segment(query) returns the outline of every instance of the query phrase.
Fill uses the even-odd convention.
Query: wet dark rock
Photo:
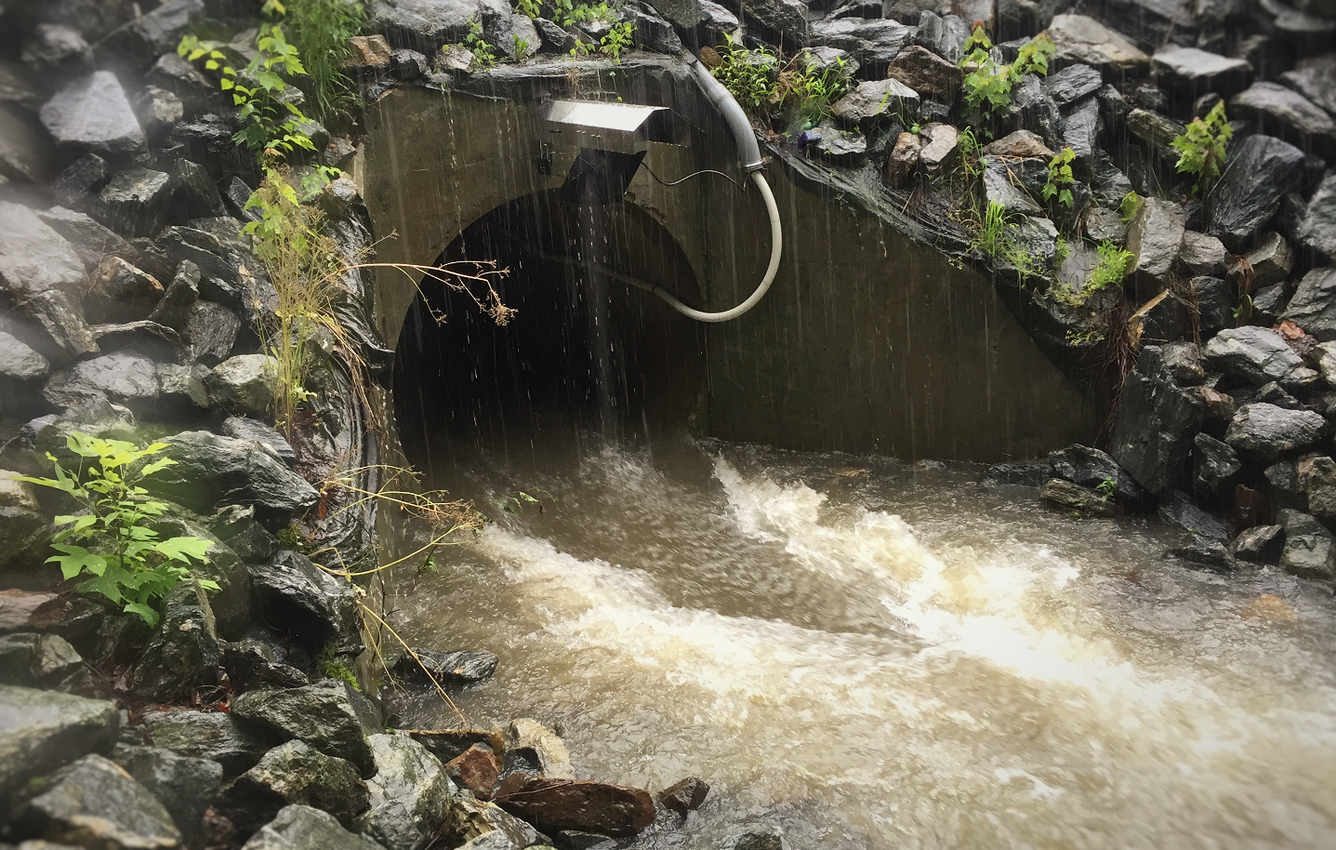
[[[857,88],[832,106],[832,114],[844,125],[858,127],[866,133],[879,124],[888,124],[903,113],[917,113],[919,106],[918,94],[892,78],[860,83]]]
[[[1301,473],[1301,462],[1293,458],[1286,458],[1266,467],[1263,474],[1270,487],[1270,496],[1277,505],[1307,511],[1305,478]],[[1302,465],[1306,470],[1308,465],[1305,461]]]
[[[0,331],[0,379],[22,382],[39,380],[49,374],[50,365],[47,359],[24,343],[8,333]]]
[[[1287,279],[1295,261],[1294,253],[1284,238],[1277,233],[1272,232],[1261,237],[1258,247],[1248,253],[1247,259],[1252,271],[1252,285],[1254,289],[1281,282]]]
[[[58,146],[76,150],[93,151],[110,156],[131,155],[146,151],[147,139],[115,74],[108,71],[98,71],[68,85],[42,107],[40,119]]]
[[[1231,555],[1237,559],[1254,563],[1277,563],[1283,550],[1285,537],[1283,526],[1279,525],[1253,526],[1243,531],[1230,543],[1229,550]]]
[[[221,647],[212,610],[202,589],[197,590],[193,582],[182,582],[164,598],[161,618],[134,671],[131,687],[131,695],[138,700],[159,703],[175,703],[200,686],[217,684],[220,678]]]
[[[704,802],[711,789],[707,783],[697,778],[691,777],[676,782],[660,793],[658,799],[669,809],[685,816],[688,812],[699,808]]]
[[[983,183],[986,201],[1000,205],[1010,213],[1018,213],[1028,215],[1041,215],[1042,210],[1036,201],[1021,183],[1018,172],[1021,163],[1026,160],[1016,161],[994,156],[985,156],[978,161],[983,168]]]
[[[152,794],[114,763],[99,754],[85,756],[52,776],[44,786],[45,790],[18,808],[10,827],[11,834],[79,846],[103,848],[107,850],[168,850],[180,845],[181,835],[168,812]]]
[[[1129,40],[1090,17],[1072,14],[1062,14],[1054,17],[1047,30],[1057,47],[1050,67],[1056,70],[1074,64],[1085,64],[1107,72],[1132,74],[1144,69],[1151,59]]]
[[[1261,287],[1251,292],[1252,302],[1252,312],[1253,320],[1266,325],[1278,324],[1280,317],[1286,308],[1296,288],[1294,284],[1286,282]]]
[[[89,322],[96,324],[133,322],[147,318],[163,295],[164,289],[157,279],[117,256],[104,259],[91,278],[90,285],[83,299],[84,315]]]
[[[1283,408],[1293,410],[1307,409],[1305,405],[1289,393],[1277,382],[1272,381],[1259,388],[1253,397],[1253,401],[1270,403]]]
[[[199,711],[177,708],[158,711],[149,711],[144,714],[142,722],[147,744],[167,749],[184,756],[209,759],[218,762],[228,776],[236,775],[252,767],[275,742],[274,736],[264,730],[241,724],[229,713]]]
[[[1326,456],[1320,456],[1312,459],[1308,465],[1307,475],[1303,478],[1306,492],[1308,511],[1318,518],[1330,521],[1336,518],[1336,461]]]
[[[1279,565],[1288,572],[1301,577],[1330,581],[1336,574],[1336,568],[1333,564],[1333,535],[1311,515],[1288,509],[1281,509],[1276,518],[1285,531],[1285,542]]]
[[[1282,197],[1295,185],[1301,174],[1304,155],[1298,148],[1274,137],[1258,135],[1235,141],[1230,147],[1222,175],[1207,199],[1207,219],[1210,223],[1209,232],[1220,238],[1227,248],[1237,252],[1249,246],[1253,238],[1264,230],[1275,215]]]
[[[106,160],[99,156],[89,153],[79,158],[64,169],[51,183],[51,191],[58,203],[74,208],[82,209],[93,199],[110,178],[110,172]]]
[[[1237,450],[1266,458],[1275,458],[1283,453],[1305,448],[1318,442],[1327,432],[1327,424],[1321,415],[1312,412],[1288,410],[1266,403],[1244,404],[1236,413],[1225,435],[1225,441]]]
[[[326,679],[304,687],[282,690],[272,689],[251,691],[233,699],[232,711],[237,717],[259,724],[288,739],[298,738],[325,754],[351,761],[365,778],[374,775],[376,767],[367,736],[381,731],[379,714],[366,698],[340,680]]]
[[[652,799],[644,790],[584,780],[558,779],[515,773],[507,777],[502,783],[496,797],[499,805],[507,811],[532,823],[541,830],[549,833],[567,829],[598,833],[615,837],[626,837],[643,831],[654,821],[655,811]]]
[[[1130,225],[1127,240],[1127,250],[1134,254],[1129,266],[1129,276],[1139,292],[1148,296],[1163,289],[1177,260],[1185,231],[1186,217],[1180,205],[1156,198],[1146,198],[1140,206]]]
[[[86,270],[91,271],[98,267],[106,257],[112,256],[129,257],[133,255],[133,250],[127,241],[86,214],[57,206],[50,209],[34,211],[38,218],[67,241],[83,263]]]
[[[173,184],[169,214],[172,221],[225,216],[226,212],[221,196],[213,179],[205,167],[185,159],[177,159],[168,169],[173,180]],[[310,135],[309,129],[303,128]]]
[[[417,850],[428,842],[445,816],[455,789],[438,759],[407,734],[398,732],[390,734],[376,734],[369,737],[377,773],[365,783],[369,791],[369,810],[359,820],[359,832],[390,850]]]
[[[263,688],[295,688],[310,684],[308,677],[301,671],[290,665],[276,661],[271,649],[261,641],[247,639],[225,645],[222,655],[222,662],[230,681],[240,690],[245,691]]]
[[[1194,491],[1198,498],[1212,502],[1219,502],[1231,496],[1242,466],[1234,450],[1224,443],[1204,433],[1199,433],[1194,439],[1193,449]]]
[[[1152,58],[1152,68],[1158,77],[1170,84],[1180,98],[1193,99],[1212,91],[1223,97],[1229,97],[1242,90],[1251,82],[1252,69],[1249,63],[1243,59],[1223,56],[1194,48],[1168,44],[1159,48]]]
[[[354,765],[345,759],[327,755],[298,740],[292,740],[267,752],[255,766],[232,781],[219,795],[217,806],[243,833],[254,831],[274,818],[285,806],[294,804],[315,807],[332,815],[346,828],[352,828],[356,817],[369,807],[369,794]]]
[[[629,4],[624,8],[623,15],[624,19],[632,23],[634,27],[633,36],[634,44],[640,48],[668,55],[675,55],[684,48],[681,40],[671,23],[656,14],[652,6],[644,4],[639,7]]]
[[[526,755],[542,774],[550,778],[572,778],[574,774],[564,742],[551,730],[536,721],[526,718],[518,718],[509,723],[506,732],[506,753],[508,758],[511,754]]]
[[[425,54],[414,50],[402,49],[391,52],[390,67],[395,76],[402,81],[412,81],[427,74],[430,69],[430,62]],[[536,39],[533,44],[537,45]]]
[[[1158,515],[1165,523],[1182,529],[1201,539],[1220,542],[1228,537],[1225,524],[1214,516],[1196,505],[1192,498],[1182,491],[1174,491],[1169,499],[1160,505]]]
[[[152,491],[202,514],[207,514],[225,504],[251,504],[255,507],[257,519],[276,528],[284,526],[294,514],[312,506],[318,500],[318,493],[309,484],[263,450],[249,442],[220,436],[203,431],[188,431],[166,438],[166,454],[178,462],[145,481]]]
[[[235,129],[233,122],[223,115],[210,112],[183,121],[172,128],[167,141],[167,146],[175,150],[180,150],[184,156],[192,161],[205,164],[213,178],[220,181],[233,177],[241,168],[241,151],[232,140]]]
[[[119,722],[119,714],[114,704],[61,693],[0,684],[0,794],[7,799],[25,785],[30,778],[43,775],[89,753],[109,753],[114,743]]]
[[[166,135],[184,116],[184,107],[180,99],[170,91],[147,85],[135,98],[135,107],[142,126],[150,140],[155,144],[159,143]]]
[[[1230,256],[1218,238],[1189,230],[1184,232],[1177,259],[1178,264],[1186,271],[1195,276],[1220,276],[1225,274],[1229,266]]]
[[[1033,157],[1047,160],[1052,159],[1055,154],[1053,150],[1047,147],[1042,138],[1027,130],[1022,129],[1014,132],[985,146],[984,154],[1013,158],[1024,158]]]
[[[1109,454],[1145,489],[1156,496],[1174,489],[1179,480],[1190,449],[1192,436],[1199,430],[1202,414],[1202,401],[1197,393],[1184,390],[1175,382],[1159,347],[1147,345],[1140,354],[1136,369],[1125,378],[1118,414],[1111,437]]]
[[[15,302],[22,303],[38,293],[55,290],[71,296],[80,291],[84,276],[84,267],[73,247],[55,230],[42,221],[31,209],[15,203],[0,201],[0,230],[6,237],[0,244],[0,286]]]
[[[1107,481],[1112,481],[1114,485],[1113,497],[1125,504],[1137,503],[1144,495],[1140,487],[1132,477],[1117,464],[1111,456],[1098,449],[1078,444],[1051,453],[1048,458],[1048,465],[1052,476],[1095,490]]]
[[[1066,146],[1071,148],[1078,160],[1087,160],[1093,156],[1098,148],[1098,137],[1100,130],[1100,113],[1098,104],[1093,98],[1072,109],[1062,123],[1061,140]]]
[[[868,145],[866,136],[856,131],[843,130],[825,122],[820,126],[804,132],[803,136],[807,141],[808,149],[825,161],[850,166],[860,163],[866,158]]]
[[[476,744],[485,745],[491,752],[496,747],[502,746],[502,741],[493,731],[481,729],[460,729],[458,730],[443,730],[426,732],[414,730],[413,737],[421,743],[440,760],[448,762],[454,759]]]
[[[208,408],[209,404],[208,394],[203,381],[203,367],[192,367],[169,363],[157,363],[156,368],[156,377],[159,388],[158,402],[161,409],[168,418],[190,418],[191,415]]]
[[[242,327],[242,319],[232,309],[212,301],[201,300],[189,306],[183,336],[189,347],[189,359],[193,362],[209,365],[217,365],[228,359],[235,346]],[[221,391],[229,398],[226,390]]]
[[[0,634],[49,629],[61,622],[70,611],[71,604],[53,591],[0,590]],[[30,486],[14,480],[11,476],[16,473],[0,470],[0,506],[22,506],[35,505]]]
[[[259,615],[265,622],[293,636],[310,653],[317,654],[332,640],[344,651],[354,651],[358,646],[356,609],[352,590],[346,582],[341,582],[317,567],[302,554],[283,550],[271,565],[260,565],[252,569],[253,590]]]
[[[1279,81],[1331,114],[1336,114],[1336,52],[1330,52],[1323,55],[1300,59],[1295,68],[1280,75]]]
[[[243,850],[386,850],[374,842],[343,829],[335,817],[317,809],[300,805],[290,805],[281,810],[272,822],[263,827],[243,845]]]
[[[1328,155],[1336,151],[1336,123],[1332,116],[1300,94],[1275,83],[1257,82],[1230,100],[1230,112],[1233,117],[1250,119],[1258,125],[1262,132],[1276,135],[1305,149]]]
[[[1309,335],[1323,342],[1336,340],[1336,265],[1311,270],[1303,277],[1283,314],[1283,318],[1294,322]]]
[[[957,65],[916,44],[904,47],[890,64],[887,72],[890,77],[899,81],[921,95],[940,97],[949,101],[953,101],[960,88],[964,72]]]
[[[1054,478],[1045,483],[1040,492],[1041,499],[1062,510],[1076,513],[1085,516],[1097,517],[1118,515],[1121,511],[1118,504],[1111,499],[1105,497],[1097,490],[1060,479]]]
[[[225,435],[236,439],[251,440],[259,443],[289,467],[294,466],[296,461],[295,451],[285,438],[273,428],[263,422],[251,418],[231,416],[227,418],[222,425],[222,430]]]
[[[809,33],[806,4],[796,0],[741,0],[741,4],[750,25],[757,26],[777,36],[784,46],[793,49],[800,48],[806,44]],[[815,35],[815,26],[811,30]]]
[[[472,791],[479,800],[490,800],[502,767],[493,752],[481,745],[475,744],[445,764],[445,769],[450,778],[462,787]]]
[[[576,46],[576,38],[565,29],[553,21],[540,17],[532,21],[539,36],[542,52],[558,55],[565,55]]]
[[[924,126],[920,132],[921,144],[919,161],[924,171],[931,175],[940,174],[955,161],[958,148],[959,133],[956,127],[948,124],[931,123]]]
[[[281,548],[277,538],[254,519],[254,509],[250,506],[234,505],[226,507],[214,516],[215,527],[231,549],[247,564],[257,564],[271,562],[278,554]]]
[[[1195,536],[1186,544],[1166,550],[1165,556],[1179,559],[1198,567],[1203,567],[1214,572],[1227,573],[1232,571],[1235,565],[1226,545],[1219,540]]]
[[[0,683],[28,687],[41,687],[54,690],[67,691],[87,682],[85,663],[77,650],[59,635],[29,632],[0,635]]]
[[[454,0],[377,0],[368,4],[370,31],[384,35],[398,47],[407,47],[429,54],[444,44],[461,42],[468,33],[470,18],[479,19],[483,26],[495,28],[504,15],[508,24],[511,11],[510,5],[499,0],[488,0],[484,4]],[[488,34],[488,40],[495,44],[499,43]]]
[[[447,652],[437,652],[420,648],[413,649],[422,666],[410,656],[405,656],[395,665],[396,672],[409,675],[420,673],[423,666],[438,682],[469,683],[483,681],[492,676],[499,660],[495,654],[479,650],[459,650]]]
[[[1315,371],[1305,365],[1302,358],[1290,347],[1278,332],[1255,326],[1223,329],[1204,346],[1203,354],[1207,368],[1223,372],[1255,388],[1274,380],[1288,387],[1310,386],[1317,376]]]
[[[1326,177],[1314,193],[1295,232],[1295,236],[1302,245],[1317,253],[1336,260],[1336,173]]]
[[[461,795],[453,799],[440,830],[442,836],[451,843],[467,842],[462,846],[475,850],[518,850],[539,843],[540,835],[530,824],[510,814],[494,804],[474,800],[468,795]]]
[[[867,21],[857,18],[845,18],[832,21],[824,21],[810,25],[811,44],[835,47],[847,51],[859,62],[865,75],[875,78],[884,75],[892,62],[907,43],[911,32],[910,28],[892,20],[881,20]]]
[[[1043,83],[1049,95],[1061,110],[1093,94],[1103,86],[1102,74],[1096,69],[1088,65],[1078,63],[1069,65],[1056,73],[1044,79]]]
[[[723,839],[723,847],[727,850],[782,850],[783,842],[780,834],[770,827],[764,826],[748,826],[731,833]]]
[[[1232,291],[1226,282],[1217,277],[1203,276],[1189,280],[1188,285],[1196,295],[1198,310],[1198,326],[1203,337],[1214,334],[1227,327],[1233,327],[1235,323],[1233,312],[1235,303]]]
[[[65,24],[37,24],[24,40],[20,56],[24,64],[46,77],[69,79],[73,75],[87,72],[92,69],[93,56],[90,46],[78,30]]]
[[[1173,139],[1185,132],[1185,126],[1179,122],[1153,111],[1137,108],[1130,111],[1127,116],[1126,125],[1130,133],[1155,148],[1167,151]]]
[[[139,783],[154,795],[168,811],[188,846],[192,846],[201,836],[204,814],[211,804],[222,781],[223,769],[216,761],[179,755],[163,748],[136,746],[118,746],[112,758]]]
[[[255,274],[261,264],[235,241],[225,242],[213,234],[196,228],[170,227],[163,231],[158,240],[173,259],[179,262],[189,260],[197,266],[200,272],[199,288],[202,296],[244,313],[245,317],[252,322],[257,317],[271,313],[277,302],[277,295],[268,281]]]
[[[1021,128],[1031,131],[1043,138],[1048,145],[1056,150],[1062,148],[1062,116],[1055,103],[1044,87],[1039,77],[1027,74],[1018,85],[1013,86],[1010,113],[1015,116]]]
[[[140,413],[150,410],[159,396],[154,362],[143,355],[127,352],[118,352],[78,363],[70,369],[53,375],[42,391],[43,397],[52,405],[59,409],[65,409],[99,398],[104,398]]]
[[[235,355],[218,364],[209,374],[206,384],[215,403],[228,412],[240,416],[266,416],[273,406],[278,376],[278,362],[275,358],[262,354]]]
[[[123,235],[131,237],[156,235],[166,221],[172,196],[172,179],[167,173],[139,166],[134,166],[114,174],[91,205],[89,211],[92,216],[108,227]]]
[[[146,74],[146,81],[150,86],[174,95],[181,104],[184,116],[194,116],[219,109],[225,106],[220,90],[194,66],[181,57],[173,50],[160,56]]]

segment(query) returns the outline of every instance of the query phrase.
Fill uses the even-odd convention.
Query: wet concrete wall
[[[986,461],[1033,456],[1076,441],[1093,441],[1096,415],[1091,406],[1034,344],[1002,303],[989,279],[974,270],[953,268],[945,256],[894,231],[887,223],[806,182],[802,189],[779,163],[766,170],[784,221],[783,265],[768,296],[754,311],[734,322],[705,328],[706,375],[692,413],[696,431],[726,439],[810,450],[874,451],[904,458],[940,457]],[[696,127],[686,147],[653,144],[624,201],[648,213],[673,236],[696,278],[681,296],[703,297],[706,309],[723,310],[744,299],[760,279],[770,252],[765,209],[754,190],[742,194],[724,179],[706,174],[675,187],[663,187],[649,172],[668,182],[707,167],[738,176],[732,140],[684,75],[666,64],[642,63],[578,78],[554,69],[513,69],[470,92],[394,89],[368,108],[367,147],[356,169],[378,236],[397,235],[380,244],[378,261],[432,264],[467,227],[491,211],[518,198],[560,187],[577,152],[537,121],[534,107],[539,96],[624,98],[628,102],[670,105]],[[405,274],[378,274],[377,315],[382,334],[394,346],[417,290]],[[671,274],[643,265],[623,270],[677,291]],[[671,310],[648,293],[631,293],[650,302],[646,310]]]

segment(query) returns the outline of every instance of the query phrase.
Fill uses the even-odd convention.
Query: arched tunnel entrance
[[[507,273],[494,284],[503,305],[516,311],[505,324],[498,324],[467,294],[446,285],[443,275],[426,277],[405,321],[398,341],[393,387],[401,440],[408,459],[425,472],[456,461],[461,448],[522,443],[545,431],[591,432],[629,439],[665,426],[684,426],[699,400],[706,370],[702,327],[675,312],[652,295],[604,277],[597,269],[606,267],[664,287],[688,303],[702,303],[695,275],[673,237],[648,214],[629,202],[583,203],[558,189],[528,195],[494,209],[463,231],[436,261],[439,268],[456,261],[493,261]],[[486,300],[485,284],[469,283],[473,294]]]

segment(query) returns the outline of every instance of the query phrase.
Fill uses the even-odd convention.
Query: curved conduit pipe
[[[651,291],[681,314],[700,322],[717,323],[733,320],[750,311],[765,295],[776,276],[782,251],[782,228],[776,203],[771,190],[760,171],[763,165],[755,135],[744,111],[724,86],[691,54],[684,51],[680,56],[684,59],[697,83],[728,124],[735,138],[741,167],[749,173],[767,207],[771,226],[772,248],[768,267],[759,285],[747,299],[731,309],[719,312],[706,312],[689,307],[658,285],[650,285],[605,268],[598,269],[611,278]]]

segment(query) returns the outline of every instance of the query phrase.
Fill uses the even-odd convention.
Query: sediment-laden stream
[[[732,825],[753,820],[780,827],[792,848],[1227,848],[1336,846],[1336,606],[1329,588],[1268,569],[1227,579],[1160,558],[1175,535],[1143,520],[1076,520],[1042,509],[1031,495],[985,487],[982,469],[775,451],[740,445],[664,441],[650,449],[605,447],[588,437],[576,448],[546,445],[460,456],[442,485],[490,507],[498,522],[441,559],[442,576],[405,577],[400,612],[415,643],[436,648],[488,648],[501,656],[496,677],[459,695],[460,706],[479,724],[529,715],[563,730],[579,775],[658,789],[690,774],[705,779],[719,792],[671,846],[712,848]],[[511,515],[496,507],[519,489],[543,502]],[[425,701],[414,709],[425,723],[438,708]]]

